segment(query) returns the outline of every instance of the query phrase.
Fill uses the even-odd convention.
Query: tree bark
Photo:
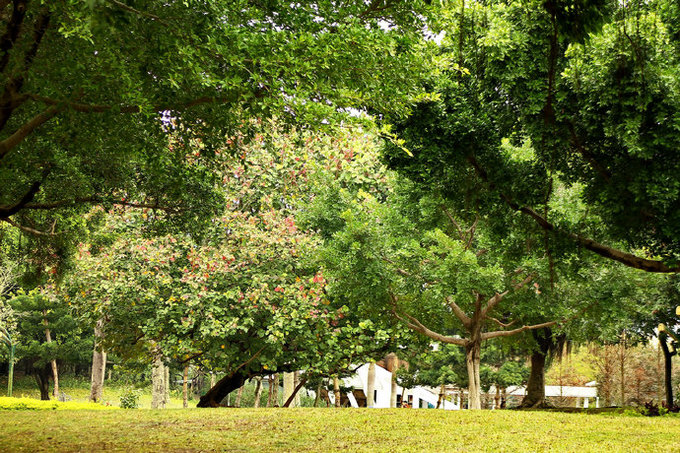
[[[334,387],[335,407],[340,409],[341,405],[341,395],[338,375],[334,376]]]
[[[274,384],[272,394],[272,406],[274,407],[278,407],[279,405],[278,400],[279,388],[280,378],[280,374],[276,373],[273,378],[273,382]]]
[[[163,380],[164,390],[163,394],[164,398],[163,403],[165,409],[170,403],[170,370],[169,365],[164,365],[164,378]]]
[[[375,405],[375,397],[374,399],[375,391],[375,385],[376,365],[373,361],[369,363],[367,378],[367,407],[372,409]]]
[[[237,408],[241,407],[241,402],[245,386],[245,380],[243,385],[238,389],[237,394],[234,405],[234,407],[238,407]]]
[[[481,388],[480,383],[480,377],[479,373],[481,352],[481,343],[472,341],[466,346],[466,363],[468,374],[469,383],[468,384],[469,406],[468,408],[472,410],[481,410],[481,397],[480,392]]]
[[[295,380],[294,373],[290,372],[283,372],[283,402],[285,403],[290,397],[293,393],[295,386]],[[295,407],[294,403],[289,406],[291,407]]]
[[[274,376],[272,375],[273,376],[269,376],[268,393],[268,398],[266,407],[272,407],[273,395],[273,390]]]
[[[104,321],[100,319],[97,322],[94,329],[94,340],[95,338],[93,353],[91,379],[91,390],[89,400],[92,402],[99,402],[102,400],[106,363],[106,358],[107,354],[101,348],[100,344],[103,336],[102,329]]]
[[[319,383],[316,390],[316,395],[314,401],[314,407],[318,407],[320,399],[321,392],[322,388],[323,380],[319,382]]]
[[[39,368],[34,369],[34,376],[39,388],[41,396],[41,400],[47,401],[50,400],[49,389],[49,384],[50,370],[46,364],[43,368],[37,369]]]
[[[152,367],[152,401],[151,405],[152,409],[161,409],[165,408],[166,397],[165,372],[165,365],[163,364],[162,357],[159,353],[156,353]]]
[[[259,408],[260,406],[260,401],[262,394],[262,378],[260,377],[256,377],[256,385],[254,402],[253,407],[255,408]]]
[[[297,370],[293,373],[294,377],[294,381],[293,379],[294,387],[293,393],[294,397],[293,406],[291,407],[300,407],[301,404],[300,399],[300,394],[299,392],[301,379],[300,376],[300,372],[301,371]]]
[[[670,408],[674,407],[673,393],[672,382],[672,357],[673,355],[670,351],[667,344],[667,335],[662,332],[659,336],[660,344],[663,352],[665,364],[664,375],[665,388],[666,402],[666,406]]]
[[[529,379],[527,385],[527,393],[522,402],[520,407],[527,408],[542,407],[545,403],[545,374],[546,354],[542,351],[534,351],[531,356],[531,370]]]
[[[188,408],[188,370],[189,368],[187,364],[184,368],[183,373],[183,408]]]

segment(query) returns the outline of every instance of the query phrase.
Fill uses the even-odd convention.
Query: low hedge
[[[0,410],[84,410],[102,410],[119,409],[118,407],[112,406],[108,406],[96,403],[78,402],[73,402],[45,401],[29,398],[0,397]]]

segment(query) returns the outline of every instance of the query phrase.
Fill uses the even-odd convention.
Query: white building
[[[405,390],[401,386],[397,386],[397,394],[400,400],[402,395],[409,403],[412,408],[436,408],[439,397],[439,390],[420,386],[410,389]],[[380,366],[376,365],[375,370],[374,396],[375,408],[390,408],[390,403],[392,380],[392,373]],[[351,387],[356,391],[363,392],[363,397],[367,397],[368,385],[368,364],[365,364],[358,368],[356,374],[350,377],[343,379],[344,387]],[[449,401],[443,400],[443,409],[450,410],[459,410],[460,406]],[[354,394],[349,393],[347,394],[351,407],[360,407]],[[333,392],[329,392],[329,398],[333,404],[334,398]]]

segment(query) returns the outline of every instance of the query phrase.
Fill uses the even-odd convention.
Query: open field
[[[570,414],[560,413],[504,411],[473,411],[330,409],[304,409],[226,409],[78,411],[0,411],[0,451],[220,451],[248,452],[253,451],[500,451],[678,451],[680,435],[680,417],[672,416],[651,418],[620,415]]]

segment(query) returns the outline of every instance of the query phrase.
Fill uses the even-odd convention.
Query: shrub
[[[136,389],[126,389],[120,397],[120,407],[126,409],[135,409],[139,407],[140,390]]]

